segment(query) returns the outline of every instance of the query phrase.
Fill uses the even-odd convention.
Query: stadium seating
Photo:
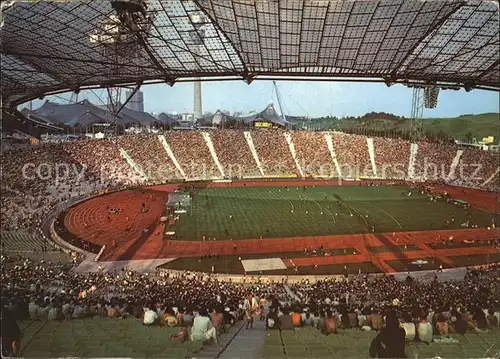
[[[3,169],[1,208],[1,229],[15,230],[37,227],[54,206],[62,201],[81,196],[88,196],[99,191],[142,184],[162,183],[182,178],[177,165],[182,169],[188,179],[213,179],[223,177],[208,146],[210,142],[226,177],[260,177],[260,172],[243,131],[239,130],[211,130],[209,140],[199,131],[170,131],[165,134],[165,145],[161,142],[157,135],[129,135],[99,140],[83,140],[34,147],[17,151],[4,152],[0,158]],[[291,140],[294,146],[297,162],[305,175],[338,176],[336,161],[344,178],[372,177],[377,169],[376,176],[394,179],[407,179],[410,172],[410,142],[398,139],[380,138],[370,139],[364,136],[339,133],[296,131],[291,133]],[[500,189],[500,176],[498,172],[498,154],[475,149],[461,149],[453,144],[419,141],[413,171],[415,180],[437,180],[458,186],[480,188],[493,191]],[[258,158],[264,169],[264,176],[294,176],[299,172],[283,130],[268,129],[250,132]],[[144,179],[131,162],[148,174]],[[170,148],[176,164],[166,150],[167,144]],[[58,167],[59,176],[54,175]],[[327,138],[333,139],[329,145]]]

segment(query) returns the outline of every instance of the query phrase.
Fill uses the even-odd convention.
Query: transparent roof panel
[[[4,22],[1,32],[2,58],[2,95],[5,103],[30,99],[48,93],[84,86],[108,86],[145,81],[163,81],[172,82],[199,77],[226,77],[247,79],[274,76],[369,77],[394,81],[432,81],[462,85],[466,83],[498,90],[499,16],[497,1],[424,0],[352,0],[149,0],[147,11],[150,21],[129,43],[111,45],[92,39],[117,20],[108,0],[79,0],[46,2],[18,1],[1,12]]]

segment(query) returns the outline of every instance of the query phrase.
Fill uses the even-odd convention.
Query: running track
[[[384,272],[395,272],[386,262],[393,260],[414,260],[428,258],[437,258],[448,266],[453,267],[452,256],[475,255],[484,255],[498,253],[498,249],[491,246],[474,247],[434,250],[428,246],[438,238],[444,239],[452,237],[454,241],[471,240],[487,241],[500,238],[499,229],[478,229],[448,230],[428,232],[400,232],[394,237],[393,233],[379,234],[362,234],[291,238],[255,239],[232,241],[167,241],[163,239],[163,226],[157,222],[163,211],[169,193],[179,185],[166,185],[117,192],[94,198],[79,204],[69,210],[64,222],[69,231],[81,238],[100,245],[107,245],[101,260],[121,260],[190,257],[199,257],[203,255],[236,255],[281,252],[301,252],[306,248],[318,248],[331,249],[354,248],[358,254],[326,257],[307,257],[284,261],[287,266],[304,266],[371,262]],[[472,205],[481,209],[498,213],[498,194],[452,187],[434,186],[436,192],[449,192],[453,198],[466,200]],[[258,180],[227,183],[214,183],[207,185],[220,187],[239,186],[266,186],[339,185],[338,181],[305,181],[297,180],[277,181],[262,181]],[[373,254],[366,247],[399,245],[413,244],[419,247],[419,251],[393,252]],[[122,213],[109,215],[109,208],[120,208]],[[344,181],[341,185],[360,185],[357,181]],[[142,212],[143,203],[150,210]],[[114,239],[116,247],[112,246]]]

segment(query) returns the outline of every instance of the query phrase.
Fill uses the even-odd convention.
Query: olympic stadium
[[[500,160],[498,152],[427,137],[423,128],[423,110],[437,107],[440,94],[447,91],[500,91],[499,1],[335,0],[109,0],[62,1],[12,1],[2,3],[1,51],[2,141],[9,139],[9,146],[2,145],[1,233],[2,237],[2,333],[3,356],[47,357],[60,356],[212,358],[435,357],[497,357],[500,314],[500,231]],[[386,137],[379,132],[350,133],[342,130],[308,131],[303,126],[307,119],[285,113],[276,81],[324,81],[372,83],[411,87],[413,96],[407,135]],[[271,82],[279,102],[251,115],[202,114],[201,83],[236,80]],[[194,126],[186,128],[184,119],[156,116],[127,107],[143,86],[158,84],[172,85],[194,82]],[[63,105],[48,101],[36,110],[24,106],[31,101],[96,90],[105,91],[108,102],[100,106],[85,100]],[[67,128],[86,132],[98,123],[104,134],[99,138],[74,138],[56,143],[43,142],[43,136],[58,136]],[[155,132],[135,134],[124,128],[157,126]],[[129,90],[123,102],[121,90]]]

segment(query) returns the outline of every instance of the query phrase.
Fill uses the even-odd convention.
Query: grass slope
[[[406,195],[409,189],[403,186],[360,187],[356,186],[330,186],[332,187],[284,188],[271,187],[213,188],[199,190],[194,198],[192,208],[187,215],[182,215],[174,228],[179,239],[190,240],[200,240],[203,236],[221,239],[240,239],[257,238],[261,235],[265,238],[311,236],[360,233],[374,232],[379,233],[399,231],[437,230],[445,228],[445,221],[456,215],[456,220],[448,228],[463,228],[459,225],[466,221],[467,214],[464,210],[445,202],[431,203],[425,195],[415,193],[410,197]],[[469,212],[480,226],[487,226],[491,221],[491,215],[471,208]]]
[[[298,330],[269,331],[261,351],[261,358],[330,358],[369,358],[369,349],[371,341],[378,334],[375,332],[363,332],[354,329],[344,330],[340,329],[338,334],[326,336],[311,328],[302,328]],[[411,342],[406,345],[406,353],[408,358],[429,358],[433,357],[450,358],[470,358],[492,356],[497,352],[498,329],[493,329],[488,332],[479,334],[469,332],[464,335],[451,335],[460,342],[452,344],[429,343],[431,344]]]
[[[472,136],[478,140],[488,136],[493,136],[498,140],[500,113],[485,113],[476,115],[465,115],[454,118],[431,118],[423,119],[423,126],[424,130],[436,134],[443,132],[451,138],[466,140],[466,135],[469,131]],[[324,117],[323,119],[313,119],[310,123],[306,125],[312,128],[322,129],[353,130],[362,134],[363,130],[368,130],[388,131],[389,136],[392,131],[399,131],[408,132],[410,128],[410,119],[379,119],[375,118],[363,119],[346,119],[339,121],[333,121]]]

